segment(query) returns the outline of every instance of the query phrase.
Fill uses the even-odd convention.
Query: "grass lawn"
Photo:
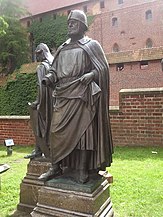
[[[10,169],[4,173],[0,175],[1,180],[0,201],[0,217],[6,217],[15,210],[17,205],[19,202],[19,198],[20,184],[22,180],[26,173],[26,168],[29,161],[29,160],[24,159],[25,155],[31,152],[32,148],[33,147],[16,147],[18,146],[13,147],[13,152],[12,156],[7,156],[6,147],[2,145],[0,145],[0,164],[8,164],[10,167]]]
[[[163,149],[159,148],[143,148],[115,147],[115,153],[113,157],[114,161],[111,168],[108,168],[109,172],[114,176],[114,182],[111,187],[111,198],[113,205],[115,213],[115,217],[163,217]],[[23,157],[32,150],[32,147],[19,147],[15,146],[13,152],[13,156],[7,156],[5,147],[1,145],[0,148],[0,163],[6,163],[11,167],[8,171],[1,175],[0,205],[0,217],[5,217],[9,216],[15,210],[17,205],[19,202],[19,196],[20,184],[22,180],[26,173],[26,166],[29,161],[24,159]],[[158,153],[152,153],[152,151],[156,152]]]
[[[119,147],[115,149],[115,153],[113,157],[114,161],[112,165],[108,170],[113,176],[114,183],[111,187],[111,198],[116,217],[163,217],[163,149],[159,148],[139,148],[137,147],[133,148],[123,147],[119,148]],[[152,153],[153,151],[158,153]]]

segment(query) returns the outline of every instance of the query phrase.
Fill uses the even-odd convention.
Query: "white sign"
[[[14,142],[13,139],[6,139],[5,141],[5,145],[8,146],[14,146]]]

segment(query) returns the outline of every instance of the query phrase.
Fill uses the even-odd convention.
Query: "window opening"
[[[152,48],[153,46],[153,45],[152,41],[149,37],[146,42],[146,48]]]
[[[119,47],[117,43],[116,42],[113,46],[113,52],[119,52],[120,51]]]
[[[100,9],[105,8],[105,2],[104,1],[100,1],[100,8],[102,8]]]
[[[30,27],[30,21],[28,19],[27,23],[27,27]]]
[[[148,20],[152,20],[152,12],[153,11],[150,10],[146,11],[145,16],[147,21]]]
[[[56,14],[53,14],[53,19],[56,19]]]
[[[67,15],[69,15],[71,11],[72,10],[68,10],[67,13]]]
[[[124,63],[120,63],[116,64],[116,71],[123,71],[124,69]]]
[[[84,12],[87,13],[87,6],[84,6],[83,9]]]
[[[120,33],[122,36],[125,35],[125,31],[121,31],[121,33]]]
[[[122,0],[118,0],[118,4],[123,4],[125,2]]]
[[[141,61],[140,64],[140,69],[144,69],[148,68],[148,61]]]
[[[163,58],[161,61],[161,67],[163,73]]]
[[[117,17],[113,17],[115,18],[112,18],[112,26],[118,26],[118,21]]]

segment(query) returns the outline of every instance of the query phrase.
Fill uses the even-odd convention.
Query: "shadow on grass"
[[[163,160],[163,148],[159,147],[130,147],[124,146],[126,147],[115,147],[114,150],[113,158],[115,159],[119,159],[123,161],[124,160],[130,160],[128,161],[134,160],[143,161],[148,159],[157,160]]]

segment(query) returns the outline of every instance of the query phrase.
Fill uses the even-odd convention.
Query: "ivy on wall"
[[[17,74],[15,79],[8,82],[7,83],[5,86],[1,87],[0,88],[0,97],[1,101],[0,106],[0,115],[28,115],[28,102],[31,102],[35,100],[36,98],[37,90],[37,86],[36,81],[37,83],[36,73],[31,73],[33,74]]]
[[[49,16],[45,17],[43,17],[42,22],[36,21],[33,22],[29,28],[29,30],[32,34],[33,33],[34,40],[36,47],[39,43],[43,43],[47,44],[50,48],[56,48],[60,45],[66,40],[67,36],[67,17],[65,16],[56,16],[56,18],[55,19]]]
[[[50,16],[47,16],[43,17],[41,22],[37,20],[33,22],[29,28],[29,33],[30,31],[33,35],[34,41],[36,46],[40,43],[44,43],[48,45],[49,48],[58,48],[67,38],[67,16],[61,16],[59,15],[54,18]],[[93,16],[88,16],[88,25],[90,25],[93,21]]]

